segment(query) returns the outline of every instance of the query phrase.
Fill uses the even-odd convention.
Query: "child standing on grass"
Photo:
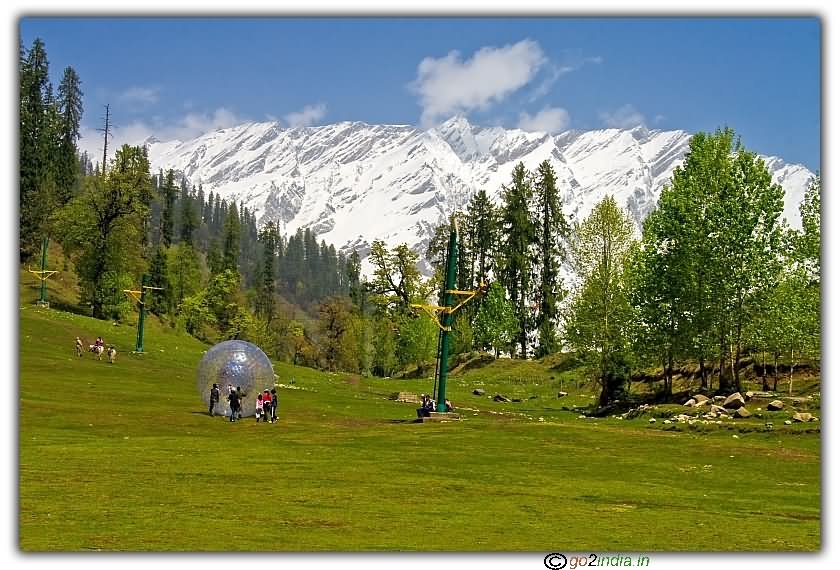
[[[264,408],[263,398],[262,394],[258,394],[256,402],[256,422],[259,423],[260,419],[263,414]]]
[[[271,412],[271,398],[268,388],[264,389],[262,396],[263,396],[264,417],[264,421],[271,423],[273,423]]]
[[[278,398],[277,394],[276,389],[272,388],[270,394],[271,392],[271,412],[272,422],[277,422],[277,416]]]

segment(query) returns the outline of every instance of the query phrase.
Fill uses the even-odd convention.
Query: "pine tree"
[[[193,244],[194,240],[194,234],[199,226],[198,214],[196,210],[196,203],[200,204],[199,199],[193,198],[186,183],[182,183],[181,197],[179,201],[181,206],[180,213],[180,241],[183,243]]]
[[[539,336],[539,342],[535,356],[543,356],[559,351],[557,336],[558,304],[565,297],[565,292],[559,280],[559,265],[565,258],[565,250],[562,243],[568,234],[568,227],[563,213],[554,170],[549,161],[545,160],[538,168],[535,190],[539,219],[536,225],[538,229],[538,251],[537,264],[540,269],[539,296],[539,309],[536,319],[536,326]]]
[[[483,281],[487,282],[491,273],[495,272],[495,261],[499,238],[499,212],[490,200],[485,191],[481,190],[473,196],[467,208],[467,231],[472,255],[474,276],[472,284],[477,284]]]
[[[275,311],[275,278],[276,252],[279,230],[276,225],[270,223],[265,226],[260,233],[259,239],[262,246],[262,268],[258,283],[258,295],[257,302],[258,312],[269,324],[273,320]]]
[[[165,177],[160,189],[162,201],[160,228],[160,242],[162,246],[169,247],[173,242],[175,214],[175,205],[178,189],[175,183],[174,176],[175,172],[171,169],[166,172]]]
[[[56,185],[58,194],[56,200],[58,206],[64,205],[77,193],[79,174],[76,143],[80,136],[79,131],[81,118],[83,112],[81,84],[80,78],[72,67],[66,67],[63,77],[58,90],[59,96],[58,105],[60,117],[56,174]]]
[[[222,241],[222,267],[226,270],[228,269],[238,273],[238,261],[240,250],[239,241],[240,243],[241,229],[237,208],[235,203],[231,203],[224,225]]]
[[[528,335],[531,329],[533,310],[531,303],[532,278],[534,259],[532,247],[536,240],[536,230],[529,208],[533,193],[531,177],[521,162],[514,167],[511,186],[503,186],[503,204],[501,212],[502,233],[501,238],[502,243],[500,277],[506,288],[516,314],[519,325],[517,336],[521,358],[528,358]]]
[[[50,164],[49,147],[47,139],[49,135],[49,122],[48,93],[50,89],[49,83],[47,54],[42,39],[36,39],[27,53],[21,44],[19,67],[20,86],[19,167],[20,240],[20,260],[24,261],[37,252],[40,247],[44,223],[46,219],[51,198],[49,194],[49,172]]]

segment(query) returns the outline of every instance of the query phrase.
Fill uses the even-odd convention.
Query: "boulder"
[[[693,399],[699,404],[704,401],[708,401],[710,399],[709,398],[702,394],[698,394],[694,396],[693,395]]]
[[[694,407],[697,407],[707,406],[711,405],[711,400],[707,399],[705,400],[698,400]]]
[[[736,409],[743,407],[746,403],[743,397],[739,392],[735,392],[729,396],[724,400],[723,407],[729,409]]]
[[[718,414],[722,414],[726,412],[726,409],[721,406],[712,404],[714,405],[711,405],[711,412],[714,413]]]
[[[746,400],[747,401],[751,400],[754,396],[754,392],[750,391],[746,391],[744,395]]]
[[[713,399],[716,402],[721,402],[725,400],[726,398],[725,396],[719,395],[718,396],[714,396]]]
[[[657,420],[654,418],[650,418],[649,421],[649,423],[656,423]]]
[[[785,420],[784,423],[786,425],[791,425],[792,423],[792,421],[790,420]]]
[[[746,418],[750,417],[751,413],[744,407],[740,407],[735,411],[734,416],[734,417],[739,418]]]
[[[690,399],[684,403],[684,406],[691,407],[695,406],[696,402],[694,398]]]
[[[804,413],[800,412],[793,415],[791,419],[795,422],[808,422],[813,420],[812,414],[808,413]]]
[[[784,404],[782,401],[778,400],[774,400],[767,404],[767,410],[770,411],[778,411],[783,409],[784,408]]]
[[[499,402],[511,402],[511,400],[505,396],[500,394],[496,394],[493,398],[494,401]]]
[[[561,391],[557,393],[557,397],[560,398],[564,397],[568,395],[568,393],[564,391]]]
[[[485,390],[480,388],[477,388],[473,390],[473,394],[479,396],[481,396],[485,394]]]

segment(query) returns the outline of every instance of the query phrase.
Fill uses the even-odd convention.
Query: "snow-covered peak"
[[[599,200],[609,193],[630,212],[638,228],[656,204],[659,194],[688,150],[689,133],[679,130],[663,131],[644,128],[567,131],[556,135],[497,127],[473,126],[463,115],[457,115],[426,132],[409,125],[374,125],[356,121],[309,127],[284,128],[277,122],[248,123],[210,132],[189,141],[147,141],[153,170],[173,168],[182,171],[193,184],[202,184],[206,193],[212,191],[226,199],[244,202],[261,222],[280,221],[281,230],[291,234],[299,228],[311,228],[318,236],[347,253],[356,248],[365,256],[374,240],[383,239],[390,247],[404,242],[423,255],[436,226],[455,210],[464,208],[476,191],[485,190],[498,204],[502,185],[509,183],[512,170],[519,161],[532,171],[544,160],[549,160],[556,171],[566,215],[573,220],[582,220]],[[778,157],[766,157],[766,163],[774,178],[785,190],[785,215],[794,227],[800,227],[798,207],[812,173],[800,165],[788,164]]]

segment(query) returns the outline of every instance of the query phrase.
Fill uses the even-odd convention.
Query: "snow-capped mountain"
[[[354,248],[366,257],[373,240],[382,239],[391,247],[404,242],[423,255],[435,227],[455,210],[464,208],[473,194],[482,188],[499,203],[502,185],[509,183],[513,167],[520,161],[531,171],[548,158],[555,169],[567,219],[582,220],[602,197],[611,193],[630,213],[638,227],[655,206],[661,190],[688,150],[689,132],[649,130],[645,128],[569,131],[556,135],[497,127],[487,128],[471,125],[463,116],[457,116],[426,132],[407,125],[371,125],[359,122],[347,122],[317,127],[283,128],[276,122],[250,123],[211,132],[189,141],[147,141],[152,167],[182,171],[193,185],[202,184],[206,195],[213,191],[229,201],[242,202],[255,213],[259,222],[280,221],[281,230],[289,234],[309,226],[322,239],[348,254]],[[800,227],[798,207],[812,173],[803,166],[785,163],[780,157],[764,157],[770,172],[785,190],[785,215],[793,226]]]

